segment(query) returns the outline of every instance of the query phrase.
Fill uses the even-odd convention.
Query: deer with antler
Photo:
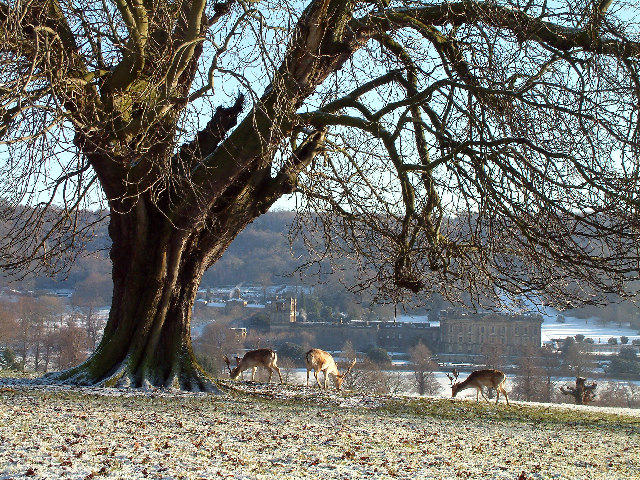
[[[482,387],[487,387],[496,390],[496,404],[498,403],[500,392],[504,395],[507,405],[509,405],[508,395],[504,386],[506,381],[506,377],[505,373],[499,370],[491,369],[479,370],[473,371],[463,382],[457,382],[458,372],[454,368],[453,375],[446,374],[451,383],[452,389],[452,397],[456,396],[458,392],[470,388],[476,388],[476,401],[479,401],[479,393],[487,402],[489,401],[483,392]]]
[[[352,361],[345,372],[341,374],[338,370],[337,366],[331,354],[321,349],[313,348],[306,353],[305,360],[307,371],[307,386],[309,386],[309,373],[313,370],[315,378],[319,387],[323,389],[318,377],[319,372],[324,372],[324,388],[328,390],[328,381],[329,375],[333,375],[336,390],[340,390],[345,377],[349,374],[356,362],[356,358]]]
[[[262,367],[269,371],[269,379],[268,381],[270,384],[274,369],[278,374],[280,378],[280,383],[283,383],[282,375],[278,366],[277,365],[277,355],[275,351],[271,349],[266,348],[260,349],[248,351],[241,359],[239,357],[235,357],[237,364],[235,368],[231,369],[230,364],[231,363],[227,356],[223,357],[230,374],[230,378],[235,380],[240,376],[242,372],[251,368],[252,370],[252,374],[251,381],[254,382],[256,371],[258,366]]]

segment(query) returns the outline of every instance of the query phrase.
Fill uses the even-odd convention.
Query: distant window
[[[515,327],[515,333],[518,334],[519,332],[519,327]]]

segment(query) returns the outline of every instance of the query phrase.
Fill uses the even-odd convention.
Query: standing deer
[[[269,383],[271,382],[273,371],[276,370],[280,378],[280,382],[283,383],[282,376],[279,368],[276,363],[277,361],[277,355],[275,351],[271,349],[263,348],[265,349],[260,349],[248,351],[241,359],[235,357],[237,364],[235,368],[231,369],[230,364],[230,360],[225,355],[224,360],[230,373],[230,378],[236,380],[242,372],[251,368],[252,370],[252,374],[251,381],[254,381],[256,371],[258,366],[261,366],[269,371]]]
[[[482,390],[483,387],[493,388],[496,392],[496,404],[498,403],[500,392],[504,395],[507,405],[509,405],[508,395],[504,387],[506,379],[505,373],[501,371],[493,369],[478,370],[474,371],[462,382],[454,382],[458,377],[458,373],[454,368],[453,376],[446,374],[451,382],[452,390],[452,397],[455,397],[459,391],[469,388],[476,388],[476,401],[480,401],[478,395],[481,394],[486,401],[489,401]]]
[[[318,376],[319,372],[324,372],[324,388],[328,390],[328,381],[329,375],[333,375],[335,384],[336,390],[340,390],[342,384],[345,378],[356,363],[356,359],[353,360],[347,369],[343,374],[340,374],[333,358],[328,352],[315,348],[308,351],[305,356],[305,360],[307,371],[307,386],[309,386],[309,374],[312,369],[314,371],[314,375],[319,387],[322,388]]]

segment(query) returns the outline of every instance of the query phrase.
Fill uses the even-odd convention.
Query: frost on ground
[[[6,384],[0,388],[0,479],[59,479],[139,478],[188,479],[355,479],[364,478],[387,479],[640,479],[640,417],[617,413],[515,404],[510,407],[469,401],[366,396],[356,392],[328,393],[306,387],[254,384],[246,383],[225,383],[229,393],[221,395],[123,391],[108,389],[69,389]]]

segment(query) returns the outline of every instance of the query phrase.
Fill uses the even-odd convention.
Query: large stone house
[[[477,356],[484,356],[497,353],[502,356],[515,357],[519,355],[525,346],[539,347],[541,343],[541,327],[543,320],[541,315],[529,314],[510,315],[506,314],[486,313],[468,314],[457,312],[446,312],[440,315],[440,353],[451,360],[468,361],[477,360]]]

